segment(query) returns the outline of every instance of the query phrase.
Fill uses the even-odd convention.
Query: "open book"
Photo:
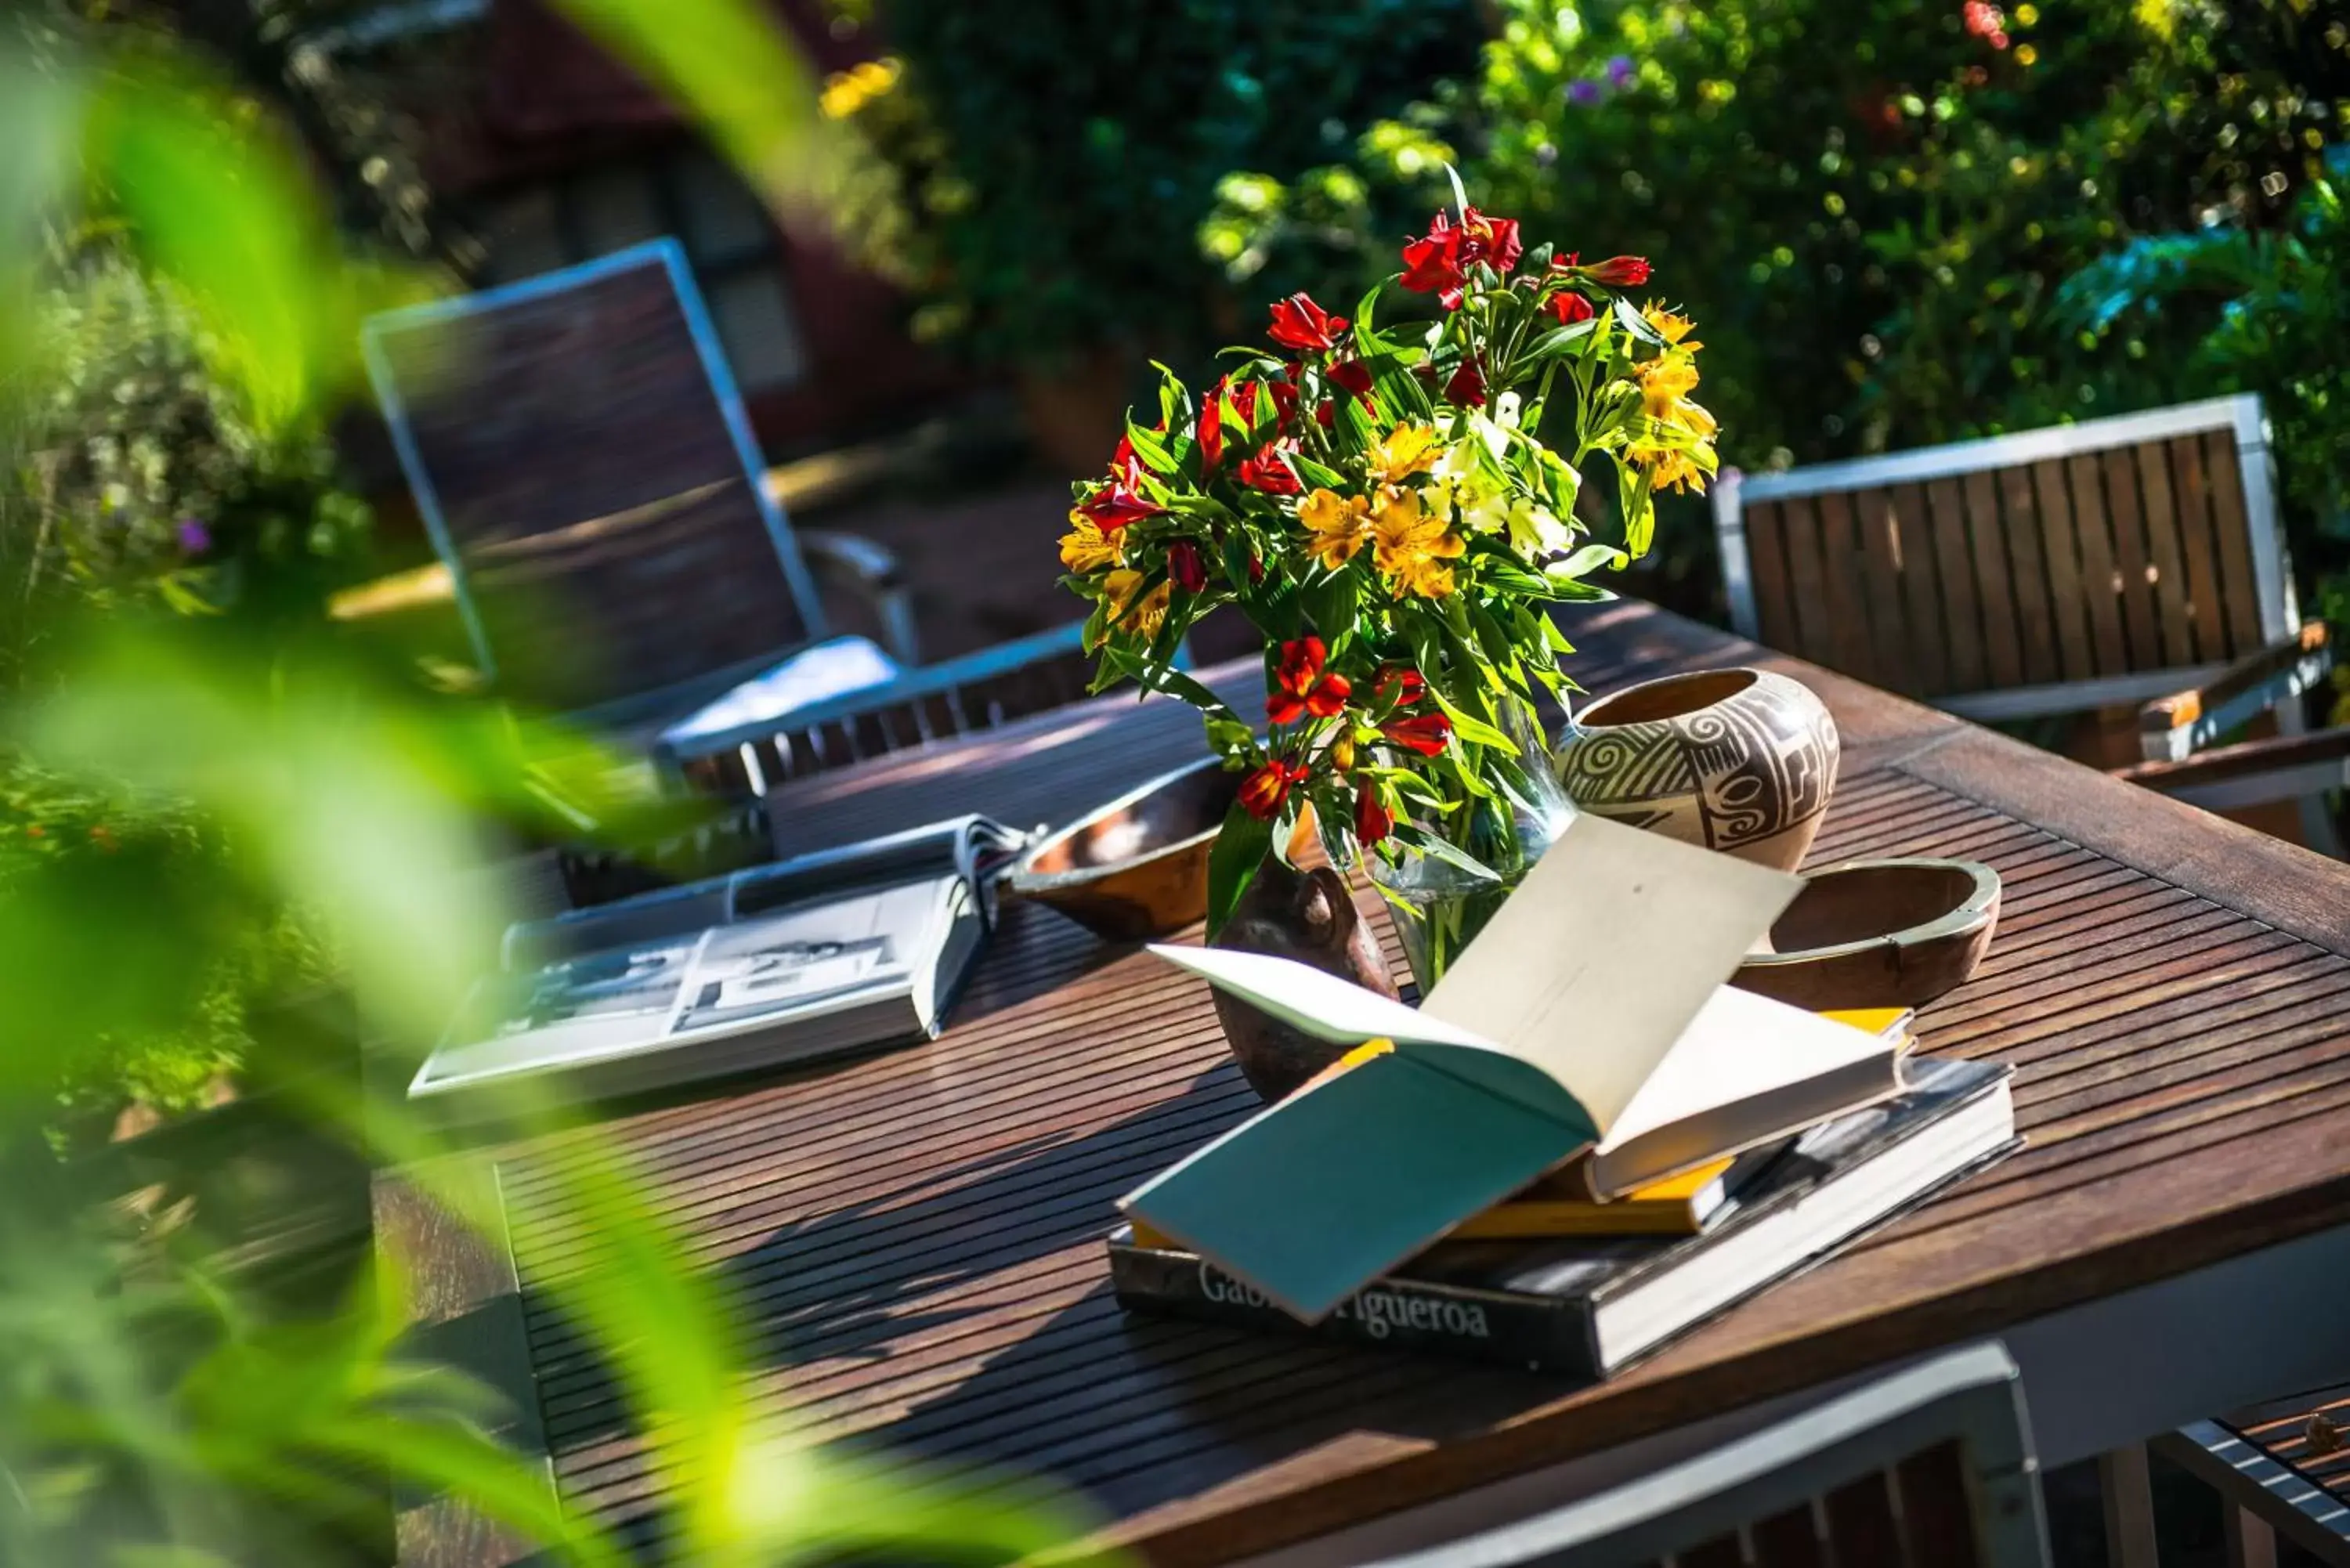
[[[561,1073],[592,1094],[621,1093],[934,1035],[992,921],[992,866],[1023,842],[1017,834],[972,815],[509,929],[500,971],[484,979],[409,1089],[411,1099],[452,1096],[515,1078]]]
[[[1575,820],[1417,1010],[1294,961],[1218,950],[1156,947],[1150,950],[1306,1032],[1336,1043],[1392,1042],[1384,1051],[1269,1108],[1129,1195],[1122,1207],[1253,1285],[1309,1322],[1442,1234],[1574,1159],[1591,1196],[1606,1199],[1896,1093],[1901,1044],[1721,983],[1801,887],[1798,878],[1586,815]]]

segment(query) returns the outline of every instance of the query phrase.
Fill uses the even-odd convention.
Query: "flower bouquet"
[[[1348,320],[1299,293],[1271,306],[1271,348],[1227,348],[1228,372],[1198,397],[1163,366],[1155,424],[1129,421],[1106,477],[1078,483],[1061,554],[1067,587],[1092,602],[1087,640],[1101,656],[1097,687],[1125,677],[1201,707],[1211,747],[1245,777],[1211,856],[1210,929],[1220,928],[1261,864],[1309,805],[1331,860],[1345,867],[1367,856],[1374,879],[1399,905],[1418,980],[1429,986],[1538,855],[1568,807],[1557,789],[1535,703],[1571,688],[1559,657],[1571,652],[1546,605],[1609,597],[1586,577],[1646,552],[1657,489],[1699,489],[1715,469],[1714,421],[1690,397],[1699,379],[1689,320],[1619,293],[1648,282],[1648,261],[1523,251],[1516,225],[1462,203],[1402,248],[1403,270],[1365,296]],[[1264,732],[1172,663],[1191,623],[1225,603],[1237,606],[1267,640]],[[1613,472],[1620,537],[1597,541],[1580,505],[1586,469]]]

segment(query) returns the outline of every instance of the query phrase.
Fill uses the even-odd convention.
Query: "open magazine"
[[[521,1077],[561,1073],[593,1093],[617,1094],[936,1035],[993,921],[993,873],[1024,843],[1021,836],[983,817],[968,816],[509,929],[499,971],[479,981],[437,1049],[411,1084],[411,1098],[452,1096]]]

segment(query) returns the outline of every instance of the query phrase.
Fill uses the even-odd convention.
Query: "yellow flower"
[[[1335,570],[1353,558],[1369,540],[1368,501],[1360,495],[1343,497],[1326,488],[1316,489],[1297,504],[1296,516],[1314,536],[1308,551],[1325,567]]]
[[[1131,630],[1145,639],[1155,635],[1163,622],[1171,598],[1171,581],[1163,579],[1148,594],[1137,598],[1137,592],[1145,576],[1140,571],[1122,567],[1108,574],[1103,583],[1110,607],[1109,623]]]
[[[1383,440],[1374,442],[1367,454],[1367,472],[1374,483],[1393,484],[1412,474],[1428,472],[1435,466],[1440,454],[1437,431],[1423,425],[1399,425]]]
[[[1699,382],[1699,373],[1693,358],[1686,349],[1673,349],[1637,369],[1646,415],[1654,421],[1682,431],[1700,441],[1710,440],[1718,426],[1711,413],[1687,397]]]
[[[1453,569],[1443,563],[1465,554],[1465,543],[1450,532],[1441,519],[1423,512],[1416,493],[1392,488],[1382,495],[1375,515],[1374,533],[1378,569],[1388,576],[1398,590],[1433,598],[1448,596],[1454,588]]]
[[[1326,754],[1329,764],[1336,772],[1343,773],[1350,771],[1356,763],[1356,746],[1351,735],[1342,732],[1329,746]]]
[[[1069,515],[1073,530],[1060,539],[1060,559],[1072,573],[1087,574],[1118,564],[1121,549],[1118,538],[1104,534],[1091,519],[1074,509]]]
[[[1693,328],[1693,322],[1652,302],[1643,307],[1643,317],[1669,344],[1690,352],[1702,348],[1702,344],[1693,341],[1683,343],[1688,335]]]
[[[1624,453],[1627,460],[1649,470],[1652,486],[1659,491],[1686,488],[1692,493],[1704,494],[1704,475],[1692,452],[1651,441],[1634,441]]]
[[[851,117],[871,100],[893,88],[903,68],[895,58],[865,62],[828,78],[819,98],[819,109],[827,119],[840,119]]]

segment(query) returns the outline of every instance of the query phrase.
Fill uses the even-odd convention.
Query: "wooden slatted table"
[[[1110,1298],[1100,1246],[1117,1196],[1249,1112],[1255,1102],[1227,1057],[1203,985],[1034,907],[1015,906],[944,1037],[927,1046],[796,1072],[620,1117],[614,1129],[658,1177],[663,1205],[753,1303],[766,1397],[825,1435],[1054,1476],[1106,1512],[1108,1533],[1162,1563],[1226,1562],[1984,1334],[2010,1334],[2050,1459],[2327,1379],[2300,1363],[2345,1346],[2293,1338],[2304,1251],[2350,1231],[2350,869],[1667,613],[1622,603],[1572,618],[1577,673],[1593,691],[1686,668],[1759,661],[1808,682],[1831,703],[1845,736],[1843,775],[1814,863],[1877,853],[1966,855],[1995,865],[2008,886],[1999,938],[1980,975],[1923,1015],[1925,1050],[2012,1061],[2027,1148],[1819,1267],[1736,1308],[1603,1386],[1124,1314]],[[1057,821],[1200,751],[1191,710],[1125,700],[1082,705],[972,741],[804,781],[775,797],[785,847],[816,846],[974,808],[1020,825]],[[657,1490],[639,1444],[571,1334],[524,1293],[521,1315],[552,1469],[570,1505],[656,1531]],[[523,1281],[578,1266],[577,1239],[531,1217],[534,1153],[504,1161]],[[2180,1340],[2176,1291],[2229,1291],[2231,1269],[2262,1269],[2241,1317]],[[1214,672],[1245,693],[1252,670]]]

